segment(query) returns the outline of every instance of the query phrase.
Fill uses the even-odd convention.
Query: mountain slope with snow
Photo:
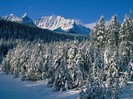
[[[54,31],[60,32],[64,32],[79,33],[86,34],[87,32],[87,35],[90,31],[90,29],[85,27],[86,26],[78,25],[76,24],[74,20],[70,19],[65,19],[64,17],[58,16],[45,16],[47,17],[42,17],[34,21],[36,25],[40,28],[47,29]]]
[[[26,12],[21,18],[18,17],[13,14],[10,14],[6,16],[2,17],[2,19],[6,20],[20,23],[32,26],[36,26],[33,21],[27,14]]]
[[[91,28],[88,28],[82,25],[76,23],[75,20],[71,19],[65,19],[65,18],[61,16],[57,16],[53,15],[54,16],[48,16],[42,17],[38,19],[33,21],[27,14],[26,12],[21,18],[18,17],[13,14],[12,14],[2,17],[2,19],[10,21],[18,22],[24,24],[32,26],[36,26],[43,29],[47,29],[58,32],[73,33],[85,34],[89,34],[91,30],[89,29]]]
[[[26,13],[22,16],[21,21],[21,23],[32,26],[36,26],[31,18],[29,17],[27,13]]]
[[[21,19],[13,14],[8,14],[10,15],[4,16],[3,15],[2,19],[10,21],[19,22],[21,21]]]

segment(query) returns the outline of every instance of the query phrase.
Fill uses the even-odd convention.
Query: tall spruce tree
[[[104,66],[101,55],[100,56],[100,52],[96,41],[94,44],[94,55],[93,53],[94,57],[94,60],[92,64],[93,65],[92,68],[91,77],[92,75],[91,80],[89,77],[88,80],[87,85],[85,91],[81,91],[81,93],[82,93],[80,98],[83,99],[104,99],[105,97],[105,91],[103,83],[103,68]]]
[[[117,16],[116,15],[112,16],[112,17],[110,21],[109,20],[109,25],[107,27],[106,33],[107,31],[106,36],[106,43],[108,46],[108,44],[113,48],[118,47],[118,42],[119,36],[118,38],[119,34],[119,26],[120,26],[117,20]]]
[[[108,67],[107,71],[108,71],[106,79],[107,89],[107,95],[110,95],[107,97],[111,97],[113,99],[118,99],[119,91],[120,90],[119,83],[119,70],[118,72],[119,68],[119,64],[120,66],[118,59],[119,59],[118,54],[118,50],[114,51],[113,55],[111,57],[108,62]]]
[[[129,80],[133,81],[133,56],[132,56],[128,65],[128,74]]]
[[[124,20],[120,28],[119,38],[120,42],[120,44],[119,49],[120,47],[119,51],[120,49],[121,59],[121,70],[124,71],[126,70],[128,63],[130,60],[131,55],[133,48],[132,41],[133,43],[133,23],[131,15],[131,12],[130,12],[126,14],[124,18]]]
[[[104,48],[105,44],[105,20],[103,16],[101,16],[99,20],[94,29],[94,33],[95,33],[98,45],[99,48]]]

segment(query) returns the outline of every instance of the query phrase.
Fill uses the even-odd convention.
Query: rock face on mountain
[[[2,17],[2,19],[10,21],[12,21],[24,24],[32,26],[36,26],[33,21],[27,14],[26,12],[21,18],[18,17],[13,14],[10,14],[6,16]]]
[[[58,32],[62,32],[77,33],[88,34],[90,31],[90,29],[85,27],[86,26],[78,25],[77,25],[75,21],[71,19],[65,19],[64,17],[58,16],[45,16],[47,17],[42,17],[34,21],[34,22],[36,25],[37,26],[40,28],[52,30]]]
[[[10,14],[6,16],[1,17],[3,18],[2,19],[10,21],[19,22],[22,20],[13,14]]]
[[[90,33],[90,29],[85,27],[85,26],[77,24],[76,24],[75,20],[71,19],[65,19],[64,17],[60,16],[48,16],[42,17],[38,19],[33,21],[27,14],[26,12],[21,18],[18,17],[13,14],[12,14],[2,17],[2,19],[10,21],[18,22],[24,24],[32,26],[36,26],[43,29],[47,29],[58,32],[71,33],[85,34],[89,34]]]
[[[33,21],[28,15],[26,12],[22,17],[21,19],[21,23],[33,26],[36,26]]]

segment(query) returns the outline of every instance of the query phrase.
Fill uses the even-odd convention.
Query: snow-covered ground
[[[125,89],[124,89],[120,95],[120,99],[133,99],[133,82],[128,82],[128,84]]]
[[[52,88],[47,87],[46,81],[39,81],[35,82],[23,81],[23,82],[18,78],[13,78],[13,76],[4,74],[5,73],[0,73],[0,99],[78,99],[78,97],[79,91],[73,90],[66,91],[62,92],[53,92]],[[128,86],[124,89],[120,95],[120,99],[133,99],[133,82],[128,82]]]
[[[24,81],[22,82],[18,77],[17,79],[10,75],[5,75],[7,74],[0,73],[0,99],[77,99],[78,97],[79,91],[73,90],[61,92],[53,92],[52,88],[48,88],[46,82],[47,81],[40,81],[34,82]]]

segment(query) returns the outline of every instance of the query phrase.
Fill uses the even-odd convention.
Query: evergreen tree
[[[115,15],[113,16],[112,17],[110,21],[109,20],[109,25],[107,26],[106,33],[107,31],[106,36],[106,44],[111,46],[111,48],[115,48],[118,47],[119,31],[118,33],[119,29],[119,25],[120,26],[118,22],[117,21],[117,16]]]
[[[75,73],[76,77],[76,85],[78,86],[82,86],[83,82],[83,80],[86,78],[84,77],[85,71],[85,62],[83,54],[81,49],[78,49],[78,52],[75,57],[76,64],[75,67],[76,65],[75,70],[76,75]]]
[[[133,82],[133,58],[131,58],[130,63],[129,61],[128,67],[129,71],[128,69],[128,74],[129,80],[132,80]]]
[[[107,93],[108,97],[111,97],[111,99],[118,99],[120,87],[119,86],[119,70],[118,72],[119,68],[119,63],[118,58],[119,60],[118,54],[118,50],[116,50],[113,54],[109,60],[107,66],[108,64],[108,67],[106,71],[108,72],[106,77],[106,81]]]
[[[94,52],[94,60],[92,70],[92,75],[91,73],[92,78],[90,79],[89,77],[87,85],[86,87],[87,87],[83,94],[82,93],[82,97],[79,98],[84,99],[101,99],[105,98],[105,94],[104,91],[105,91],[103,83],[103,65],[104,67],[103,63],[100,53],[99,49],[98,48],[97,43],[95,43],[94,46],[95,46],[94,49],[95,47]]]
[[[99,48],[104,48],[105,46],[105,39],[106,41],[105,36],[105,21],[103,16],[101,16],[99,20],[94,29],[94,33],[95,33],[98,45]]]
[[[122,67],[121,67],[124,72],[125,70],[125,69],[127,66],[130,59],[131,54],[133,47],[133,45],[131,44],[133,41],[133,23],[131,15],[131,12],[129,12],[129,13],[125,15],[124,20],[120,28],[120,32],[119,35],[120,33],[119,37],[120,43],[119,49],[120,47],[120,52],[122,56],[121,63],[122,61],[121,65],[122,63]]]

